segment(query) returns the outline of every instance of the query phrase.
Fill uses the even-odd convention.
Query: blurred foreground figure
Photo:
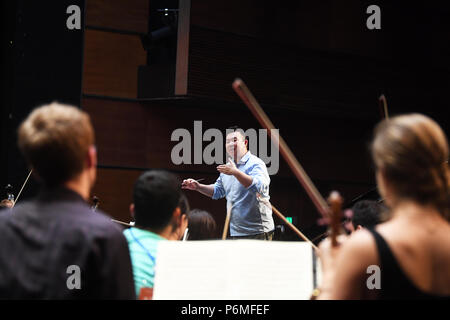
[[[375,129],[375,134],[371,147],[372,155],[376,168],[376,177],[379,191],[390,211],[390,219],[372,229],[362,229],[347,238],[342,238],[340,245],[332,248],[328,239],[319,246],[323,270],[323,278],[320,299],[450,299],[450,235],[449,189],[450,182],[448,166],[449,149],[447,140],[444,133],[437,123],[424,115],[412,114],[395,117],[381,122]]]
[[[35,200],[17,204],[12,210],[3,210],[0,215],[0,242],[2,246],[0,253],[0,298],[5,299],[135,299],[135,294],[129,252],[126,240],[121,231],[107,216],[101,213],[93,214],[87,201],[96,178],[97,155],[94,145],[94,132],[88,115],[75,107],[53,103],[34,110],[20,126],[18,133],[19,148],[35,174],[42,184],[42,190]]]

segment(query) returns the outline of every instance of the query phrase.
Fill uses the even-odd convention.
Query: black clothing
[[[259,234],[243,236],[231,236],[230,238],[234,240],[243,239],[263,240],[272,241],[273,239],[273,238],[275,230],[272,230],[272,231],[260,233]]]
[[[1,210],[0,215],[0,299],[136,299],[128,245],[120,227],[115,224],[105,215],[99,212],[93,212],[79,194],[63,187],[51,190],[45,190],[34,200],[22,203],[10,210]],[[79,266],[81,289],[70,289],[68,283],[74,284],[74,278],[68,279],[77,272],[71,266]]]
[[[387,243],[379,233],[373,229],[366,229],[372,234],[375,239],[380,263],[381,277],[381,289],[379,289],[378,298],[387,300],[396,299],[450,299],[449,297],[440,296],[424,292],[413,284],[403,272]]]

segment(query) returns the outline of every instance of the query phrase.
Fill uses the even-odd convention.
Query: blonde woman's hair
[[[397,196],[414,200],[422,204],[433,205],[450,222],[450,215],[449,209],[450,203],[450,176],[448,166],[449,148],[447,139],[444,132],[436,122],[427,116],[419,114],[408,114],[387,119],[378,124],[375,129],[375,135],[371,147],[373,159],[377,168],[382,170],[386,178],[395,190]]]

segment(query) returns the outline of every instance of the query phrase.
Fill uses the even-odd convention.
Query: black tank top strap
[[[368,229],[368,230],[373,236],[375,240],[379,257],[380,263],[380,267],[387,268],[391,271],[394,271],[399,268],[398,265],[397,261],[392,253],[392,252],[389,246],[382,236],[374,229]]]
[[[405,284],[405,277],[403,273],[400,269],[396,260],[389,246],[383,237],[374,229],[367,229],[372,234],[374,238],[376,243],[379,260],[379,265],[381,272],[381,289],[379,292],[379,299],[394,299],[397,297],[393,296],[401,288],[410,287],[407,282]]]
[[[448,297],[443,297],[426,293],[416,287],[405,274],[399,265],[388,244],[382,236],[374,229],[366,229],[371,233],[375,240],[378,254],[381,273],[381,288],[378,295],[379,299],[448,299]]]

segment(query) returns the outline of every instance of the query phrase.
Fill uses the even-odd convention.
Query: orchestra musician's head
[[[384,206],[377,201],[373,200],[360,200],[353,205],[351,209],[352,213],[352,219],[351,219],[353,231],[359,230],[363,228],[373,228],[383,220],[382,215],[385,210]]]
[[[234,130],[226,135],[226,140],[225,145],[227,154],[232,157],[235,162],[239,161],[242,157],[242,156],[246,154],[248,150],[248,142],[242,129],[238,129],[237,127],[232,127],[226,130]]]
[[[375,136],[371,146],[373,159],[377,170],[377,182],[382,196],[389,207],[394,207],[402,202],[412,201],[424,206],[429,206],[440,212],[446,219],[450,220],[449,206],[450,192],[450,176],[448,166],[449,148],[447,139],[444,132],[437,123],[428,117],[420,114],[411,114],[394,117],[383,121],[375,127]]]
[[[200,240],[217,239],[217,227],[216,222],[210,213],[206,211],[197,209],[194,209],[189,212],[188,218],[188,222],[189,234],[188,240]]]
[[[134,218],[136,227],[142,228],[158,234],[163,237],[170,240],[180,240],[183,236],[188,224],[187,217],[189,206],[187,199],[181,191],[181,183],[176,175],[164,170],[150,170],[142,174],[135,183],[133,193],[133,202],[130,206],[130,212]]]
[[[36,108],[21,124],[18,131],[18,146],[37,177],[46,187],[51,188],[65,186],[77,192],[87,200],[96,178],[97,155],[96,153],[94,131],[88,114],[73,106],[53,102],[53,103]]]

